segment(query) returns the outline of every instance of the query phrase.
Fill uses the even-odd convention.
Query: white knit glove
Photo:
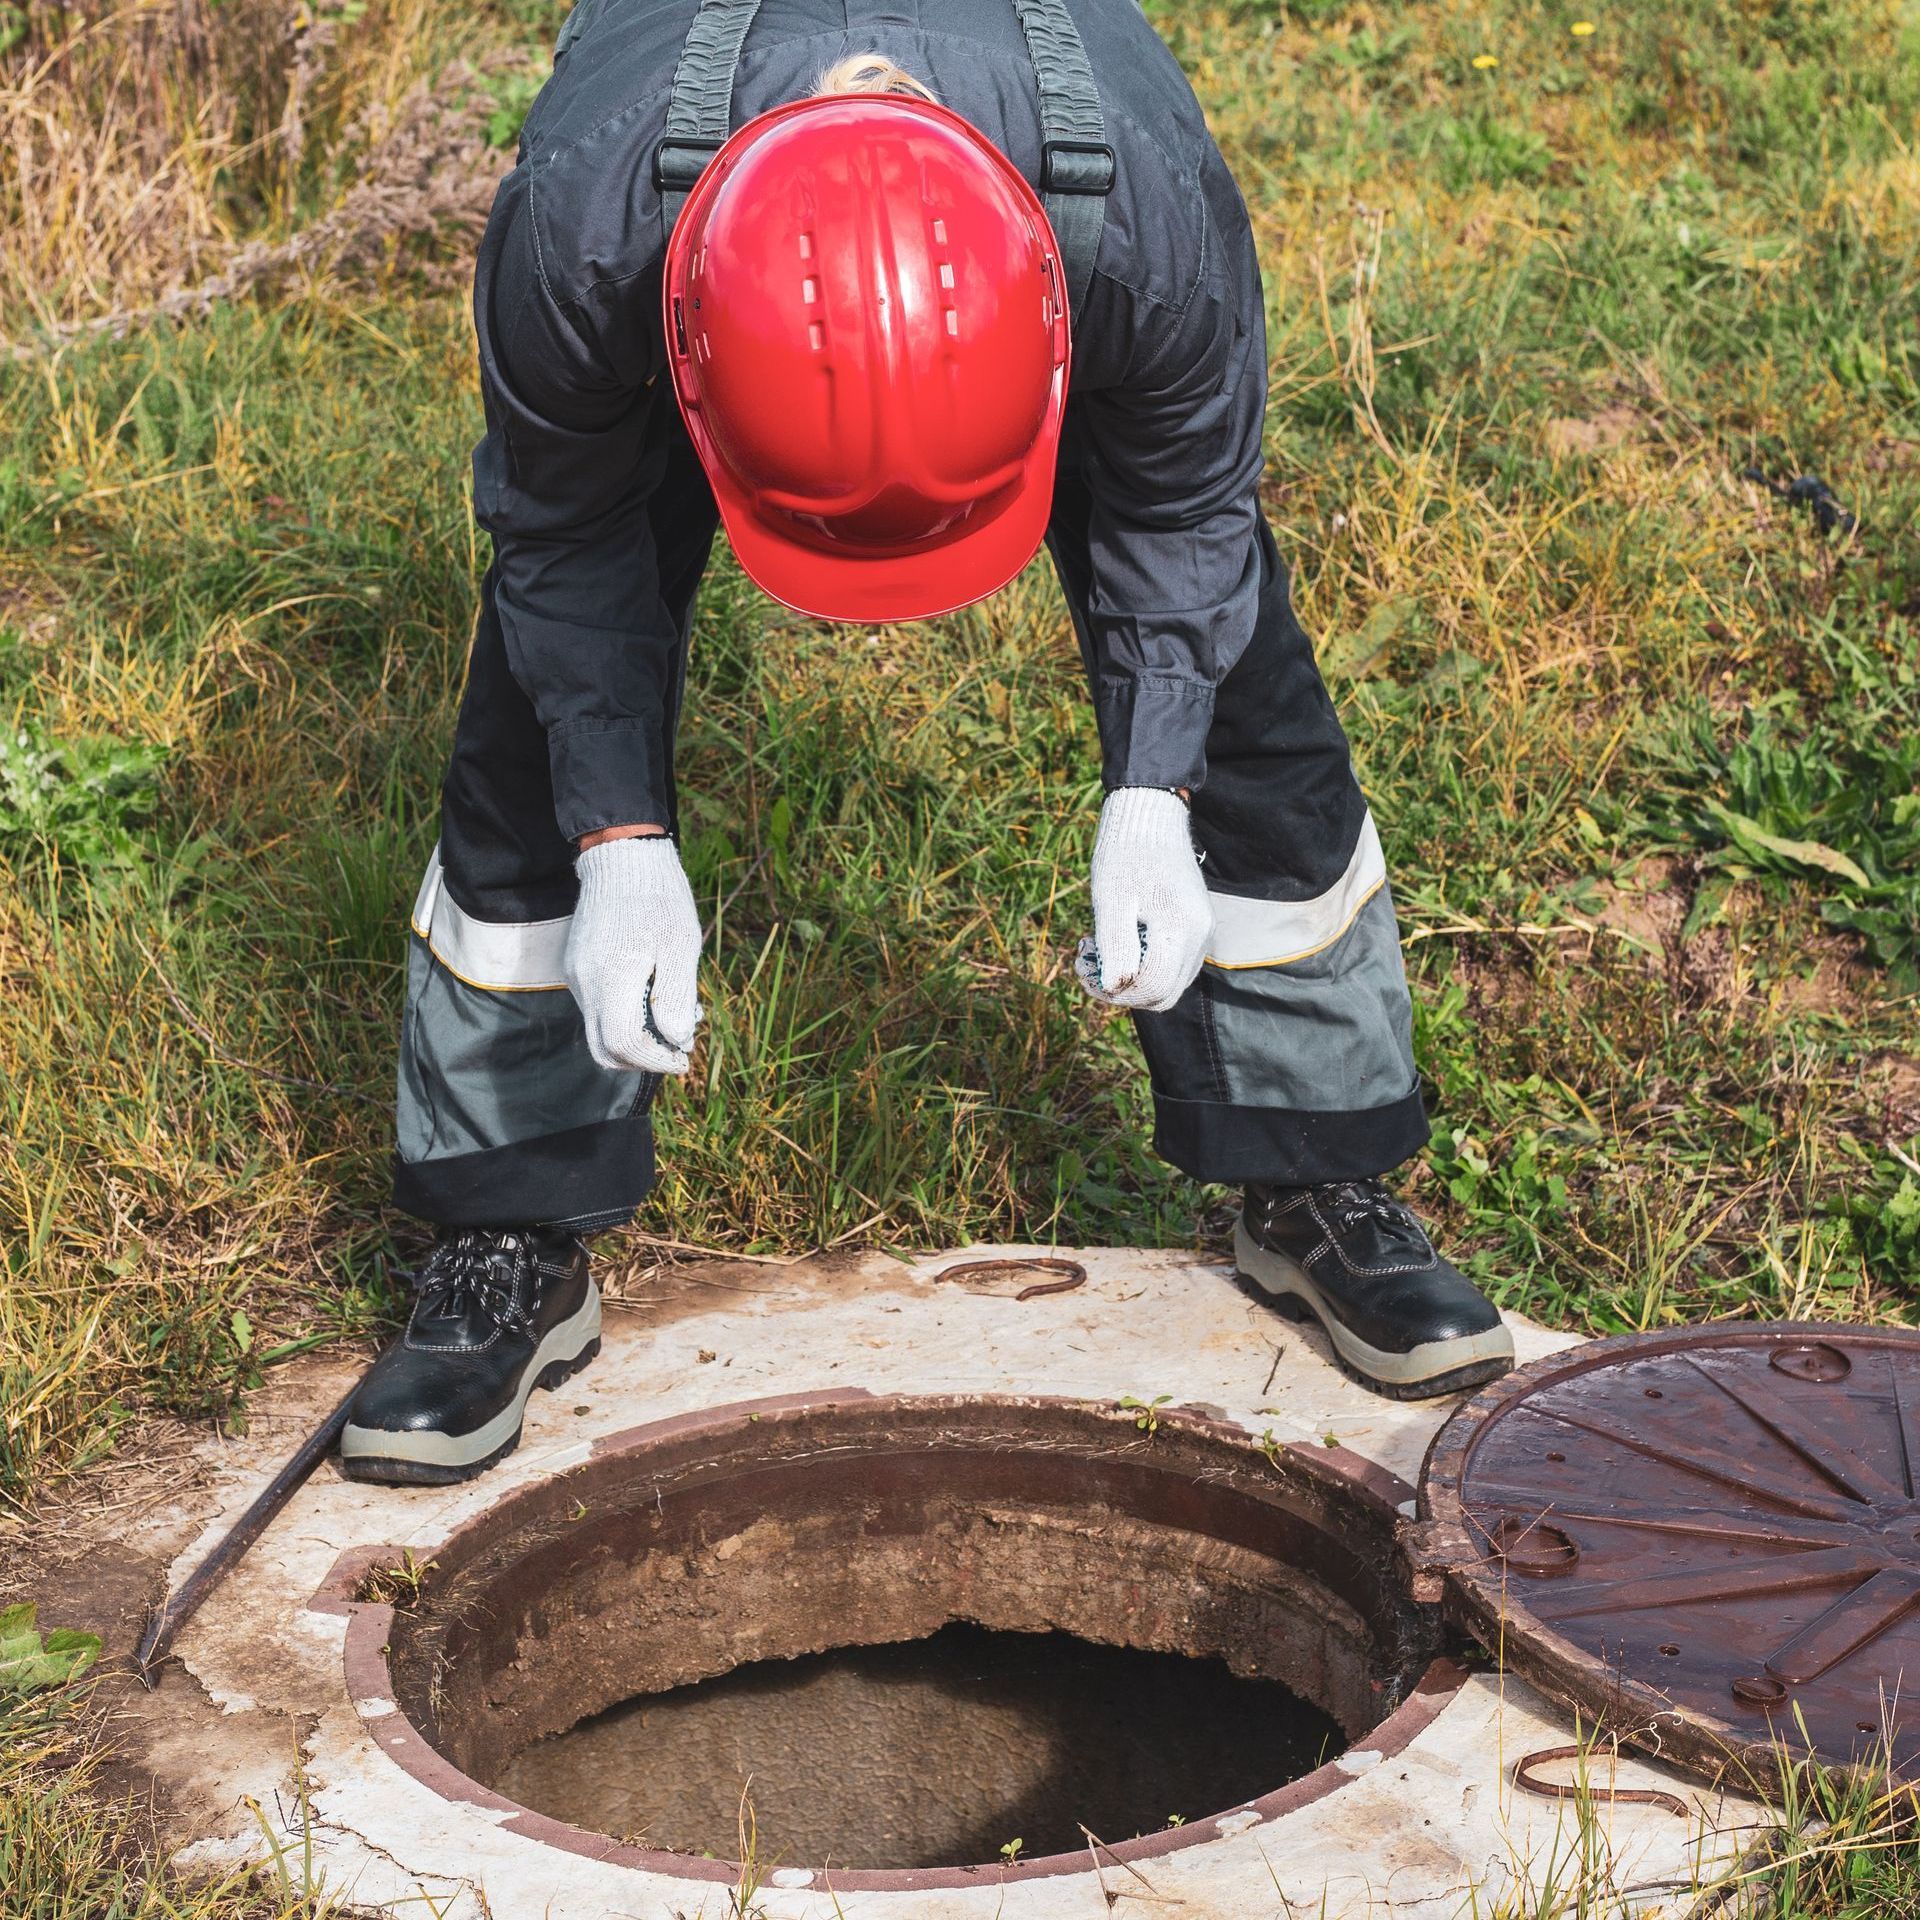
[[[696,982],[703,935],[695,900],[672,839],[662,835],[605,841],[579,854],[576,866],[581,888],[564,959],[565,976],[583,1014],[589,1051],[608,1070],[684,1074],[701,1014]]]
[[[1088,994],[1105,1003],[1139,1010],[1164,1011],[1174,1006],[1198,974],[1213,933],[1213,912],[1193,846],[1186,804],[1172,791],[1125,787],[1109,794],[1102,809],[1091,873],[1094,935],[1081,943],[1075,969]]]

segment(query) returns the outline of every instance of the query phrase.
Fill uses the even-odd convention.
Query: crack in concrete
[[[308,1808],[309,1831],[335,1833],[346,1837],[393,1869],[399,1878],[413,1887],[414,1895],[438,1913],[437,1901],[451,1901],[463,1894],[473,1897],[483,1914],[491,1912],[478,1883],[470,1878],[429,1875],[424,1879],[417,1870],[406,1865],[396,1855],[356,1827],[335,1817],[322,1815]],[[429,1891],[427,1879],[434,1880],[443,1891]],[[350,1887],[344,1895],[350,1900],[354,1897]],[[395,1903],[388,1899],[380,1904],[389,1907]]]

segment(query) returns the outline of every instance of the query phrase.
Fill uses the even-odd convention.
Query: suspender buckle
[[[689,193],[713,157],[725,143],[721,140],[669,136],[655,150],[651,180],[656,190]]]
[[[1113,189],[1117,172],[1115,149],[1105,141],[1062,139],[1051,139],[1043,141],[1039,184],[1041,192],[1103,197]]]

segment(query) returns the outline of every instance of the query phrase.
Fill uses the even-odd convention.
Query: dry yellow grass
[[[9,238],[0,260],[0,341],[19,349],[197,311],[268,282],[303,281],[309,289],[379,270],[399,240],[427,235],[471,239],[505,160],[483,137],[494,103],[477,68],[452,53],[469,36],[428,0],[318,0],[315,7],[278,0],[137,0],[129,6],[47,12],[59,24],[0,70],[0,227]],[[475,50],[520,65],[524,56],[495,42]]]

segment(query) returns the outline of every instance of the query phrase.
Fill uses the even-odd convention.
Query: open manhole
[[[854,1398],[672,1420],[599,1445],[587,1463],[512,1495],[445,1543],[394,1612],[364,1607],[348,1649],[358,1695],[390,1696],[410,1726],[382,1743],[440,1791],[500,1806],[507,1825],[556,1843],[690,1877],[731,1878],[745,1785],[762,1866],[844,1887],[916,1887],[1087,1868],[1087,1832],[1121,1860],[1203,1840],[1317,1797],[1396,1750],[1437,1712],[1460,1675],[1438,1656],[1438,1613],[1414,1600],[1393,1556],[1404,1483],[1339,1448],[1277,1448],[1198,1415],[1057,1402]]]

